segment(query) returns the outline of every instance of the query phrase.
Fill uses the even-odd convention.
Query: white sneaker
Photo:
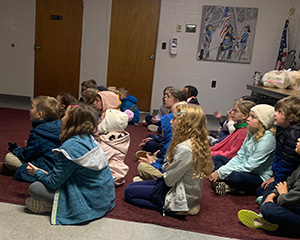
[[[136,182],[143,181],[142,177],[141,179],[140,176],[137,176],[133,178],[133,182]]]
[[[149,131],[153,132],[157,132],[158,128],[158,126],[153,124],[149,125],[147,126],[149,127],[147,127]]]

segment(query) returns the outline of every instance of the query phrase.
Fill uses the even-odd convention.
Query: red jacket
[[[236,155],[243,143],[248,131],[247,127],[243,127],[238,129],[233,132],[222,141],[219,143],[211,147],[211,152],[212,156],[215,156],[220,155],[226,157],[230,159],[234,157]]]

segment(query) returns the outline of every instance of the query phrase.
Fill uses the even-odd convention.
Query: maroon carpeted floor
[[[126,164],[131,168],[126,178],[126,184],[116,188],[116,208],[108,214],[107,217],[118,219],[138,222],[149,223],[180,229],[227,237],[243,239],[282,239],[282,236],[276,236],[284,234],[280,232],[273,235],[262,230],[245,228],[240,222],[237,217],[237,212],[241,209],[249,209],[257,212],[259,209],[255,202],[256,196],[216,196],[210,188],[210,183],[206,180],[205,182],[203,196],[200,203],[201,207],[200,213],[195,216],[190,216],[183,219],[177,219],[170,217],[164,217],[159,213],[151,210],[139,208],[131,205],[124,201],[124,190],[131,181],[133,177],[137,175],[135,152],[141,148],[137,146],[142,138],[149,134],[148,130],[143,126],[130,126],[126,129],[131,133],[131,143],[129,152],[126,158]],[[0,158],[2,162],[7,151],[7,142],[16,142],[22,147],[23,141],[27,139],[31,125],[28,111],[16,110],[4,108],[0,108],[0,130],[1,134],[0,143]],[[24,205],[25,200],[28,195],[28,183],[17,182],[11,177],[0,175],[0,201],[10,203]]]

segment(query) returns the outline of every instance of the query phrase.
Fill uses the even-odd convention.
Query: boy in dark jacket
[[[239,211],[238,216],[241,222],[248,227],[253,228],[260,228],[264,229],[268,231],[275,231],[279,228],[283,230],[287,234],[295,234],[299,237],[300,219],[300,165],[287,180],[286,182],[281,182],[277,184],[275,188],[267,197],[260,208],[262,216],[252,211],[248,210],[243,210]],[[300,155],[300,143],[298,151]]]
[[[119,89],[120,93],[120,99],[122,103],[121,102],[120,110],[124,112],[124,111],[128,109],[132,111],[134,114],[133,120],[128,123],[138,125],[139,121],[139,110],[136,104],[137,104],[137,98],[131,95],[128,95],[129,93],[127,89],[125,88],[121,88]]]
[[[278,101],[275,106],[275,110],[274,123],[277,127],[276,136],[276,143],[275,156],[274,161],[272,166],[273,176],[262,183],[262,185],[257,189],[257,193],[259,196],[263,196],[262,201],[272,192],[277,184],[286,180],[298,167],[300,163],[299,155],[295,151],[295,147],[297,143],[297,140],[300,136],[300,98],[292,96],[289,96]]]
[[[31,182],[35,182],[35,178],[29,175],[26,168],[29,162],[46,171],[51,171],[53,168],[56,161],[56,158],[51,149],[61,146],[61,142],[59,137],[61,132],[61,121],[59,120],[59,112],[57,100],[55,98],[46,96],[39,96],[33,99],[30,114],[30,118],[33,127],[30,131],[30,135],[23,148],[18,147],[16,143],[13,144],[9,143],[9,152],[5,157],[5,162],[0,164],[0,173],[5,174],[14,175],[16,180]]]

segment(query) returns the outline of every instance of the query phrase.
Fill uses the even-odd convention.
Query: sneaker
[[[198,204],[192,208],[188,211],[180,211],[175,214],[177,215],[195,215],[199,213],[200,209],[200,204]]]
[[[135,155],[138,160],[140,157],[145,157],[146,159],[146,154],[152,155],[151,154],[151,153],[146,151],[140,150],[136,152]]]
[[[32,197],[28,197],[25,202],[25,206],[31,211],[35,213],[40,213],[51,212],[52,208],[52,203],[48,203],[44,201],[42,201]]]
[[[256,202],[260,207],[261,205],[263,196],[259,196],[258,198],[257,196]]]
[[[241,222],[246,226],[250,228],[261,228],[267,231],[276,231],[279,227],[279,225],[277,224],[273,224],[265,220],[263,217],[256,213],[252,211],[248,210],[240,210],[238,213],[238,217]]]
[[[145,119],[144,121],[143,119],[142,123],[144,126],[148,126],[148,124]]]
[[[139,176],[137,176],[133,178],[133,182],[137,182],[142,181],[144,180]]]
[[[233,192],[237,189],[229,187],[228,185],[223,182],[216,182],[218,183],[214,183],[212,186],[213,191],[218,195],[225,195],[231,192]]]
[[[153,124],[149,124],[151,125],[147,125],[149,126],[147,127],[149,131],[153,132],[157,132],[158,130],[158,126]]]

